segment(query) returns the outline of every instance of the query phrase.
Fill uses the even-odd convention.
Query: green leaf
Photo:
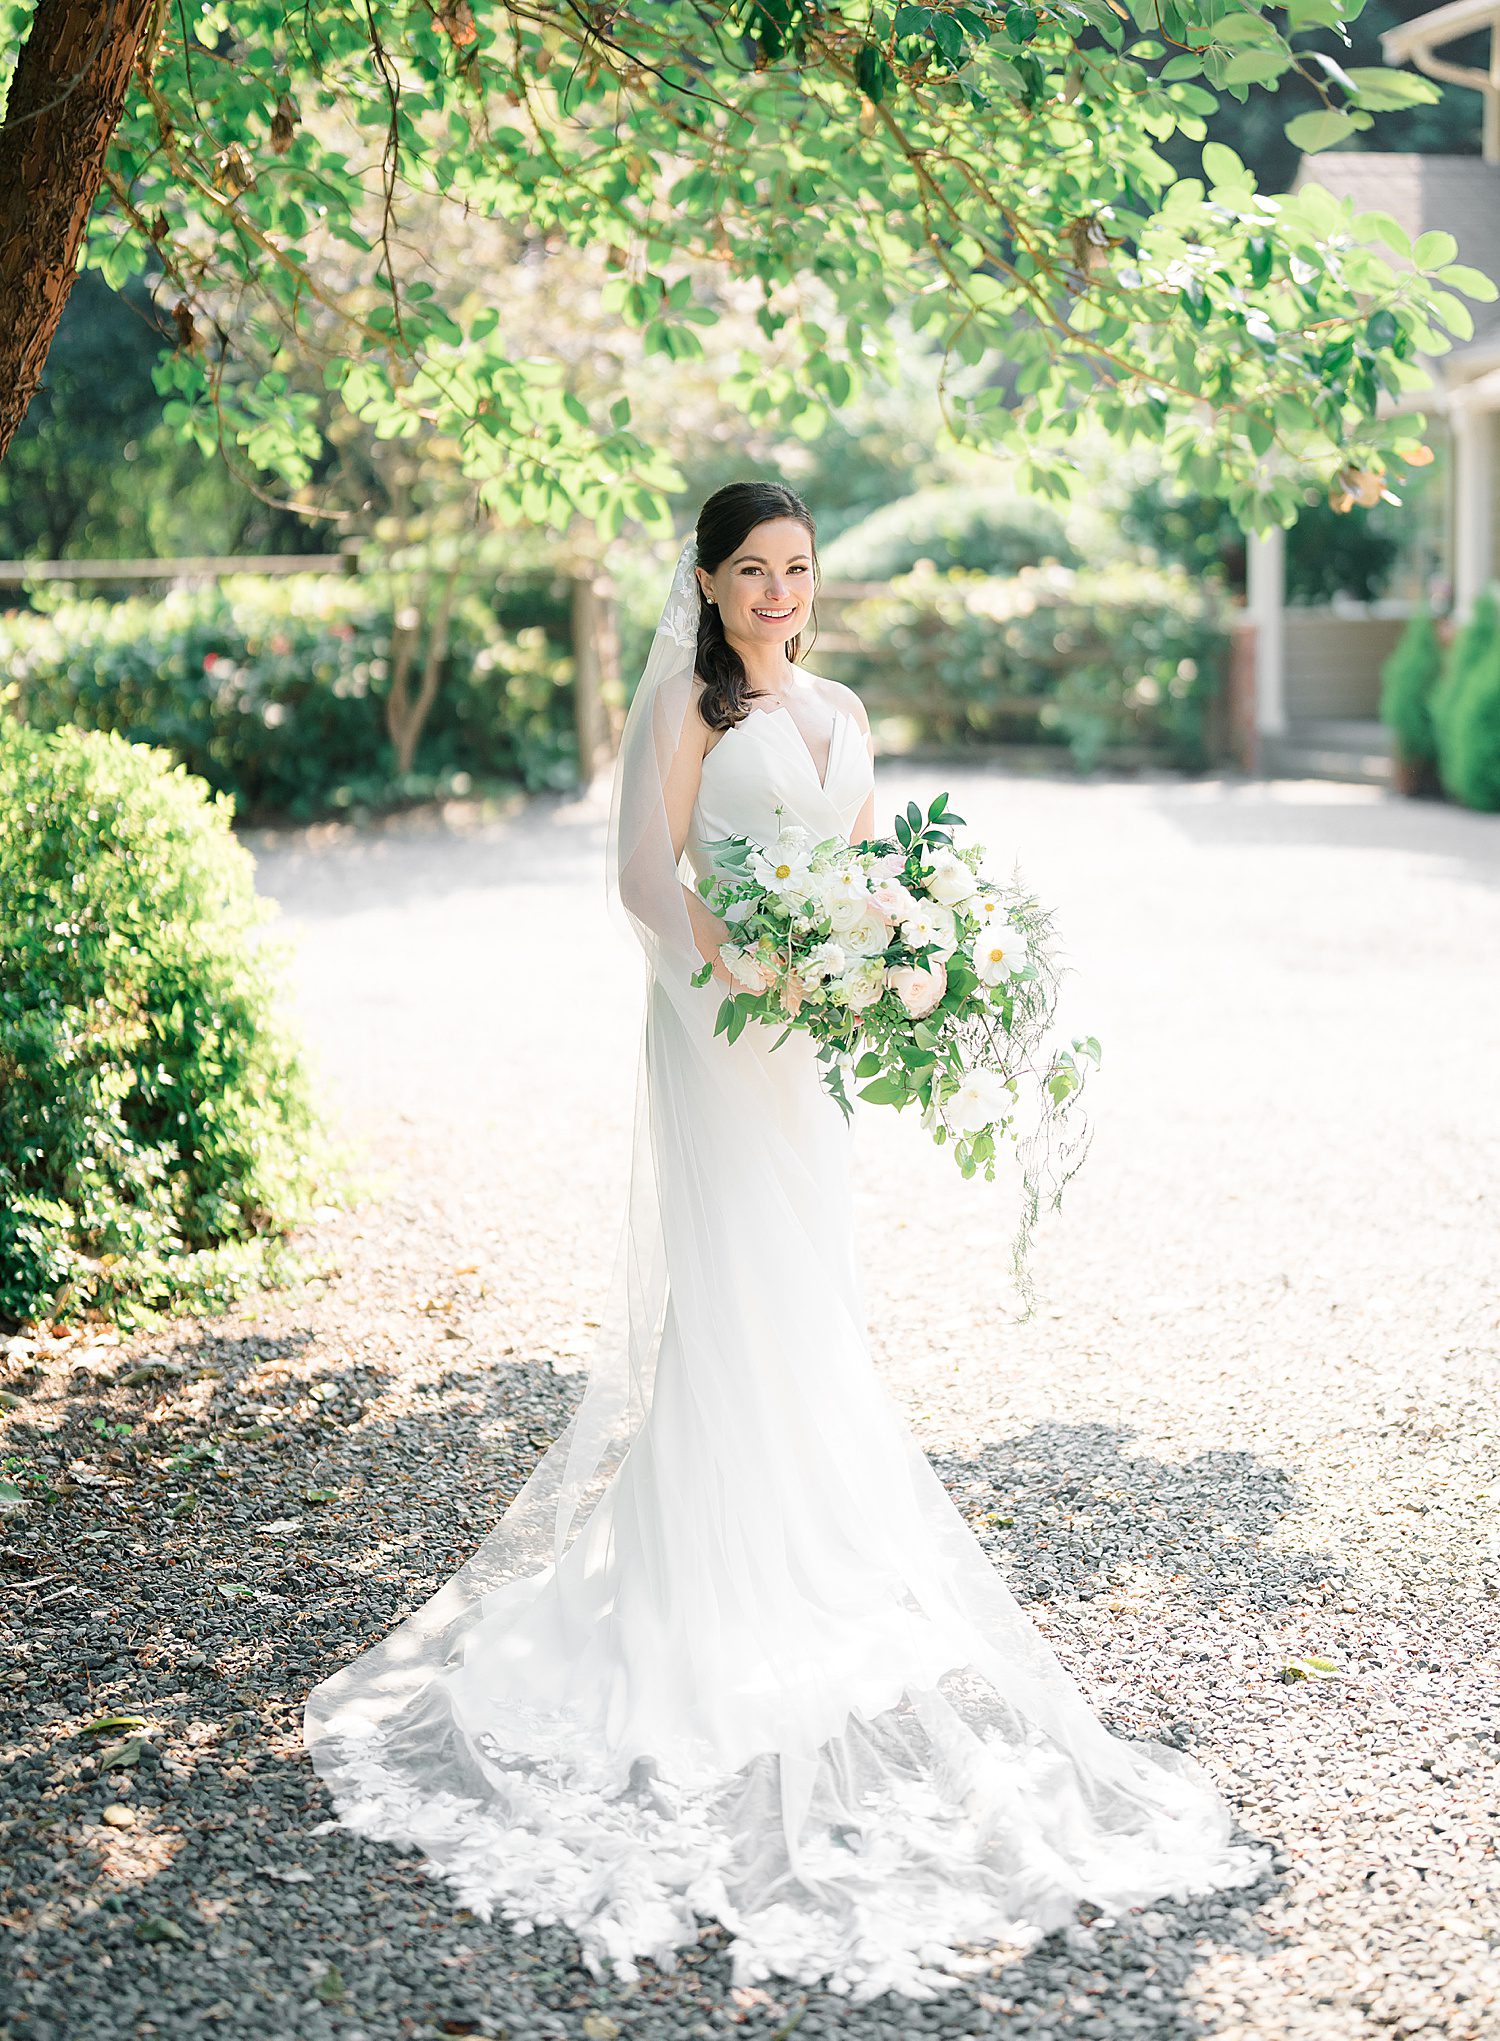
[[[1254,188],[1254,178],[1234,151],[1221,143],[1209,142],[1202,149],[1201,158],[1206,181],[1211,189],[1217,187]]]
[[[1346,113],[1330,109],[1317,109],[1299,115],[1285,124],[1284,132],[1293,145],[1309,154],[1314,154],[1345,139],[1355,131],[1355,124]]]
[[[1496,282],[1483,272],[1475,268],[1455,263],[1442,265],[1437,272],[1439,280],[1451,289],[1461,292],[1478,302],[1494,302],[1498,294]]]
[[[854,1072],[856,1078],[863,1079],[873,1077],[880,1073],[884,1067],[883,1059],[879,1053],[872,1051],[862,1056],[855,1065]]]
[[[874,1104],[902,1105],[911,1096],[907,1087],[899,1078],[883,1077],[861,1089],[858,1094],[860,1098]]]
[[[144,1750],[144,1741],[138,1737],[130,1737],[110,1746],[100,1754],[99,1765],[101,1770],[132,1768],[139,1762]]]
[[[189,1938],[185,1930],[178,1924],[163,1916],[148,1916],[137,1923],[134,1931],[136,1940],[144,1944],[167,1942],[186,1942]]]
[[[1252,48],[1238,52],[1225,63],[1221,74],[1222,82],[1227,85],[1266,83],[1281,77],[1294,61],[1291,53],[1277,50]]]
[[[1453,264],[1458,253],[1458,243],[1451,234],[1440,230],[1430,230],[1419,235],[1412,248],[1412,260],[1416,267],[1423,270],[1432,270]]]
[[[114,1733],[122,1730],[143,1727],[145,1718],[136,1714],[117,1712],[110,1712],[97,1717],[77,1733],[82,1738]]]
[[[1433,104],[1441,99],[1441,90],[1435,82],[1410,72],[1377,66],[1373,67],[1350,67],[1346,73],[1349,83],[1357,92],[1359,104],[1372,111],[1396,110],[1420,104]]]
[[[1378,239],[1399,256],[1405,258],[1411,255],[1411,237],[1393,216],[1383,211],[1371,211],[1356,215],[1353,224],[1355,233],[1363,240]]]

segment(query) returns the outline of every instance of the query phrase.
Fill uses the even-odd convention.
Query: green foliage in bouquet
[[[1412,614],[1397,645],[1382,667],[1381,718],[1392,734],[1398,756],[1412,767],[1433,767],[1438,754],[1431,699],[1442,669],[1442,652],[1433,618],[1426,606],[1419,606]]]
[[[72,729],[46,737],[0,721],[0,1321],[63,1320],[97,1308],[126,1323],[157,1310],[220,1306],[275,1267],[275,1247],[311,1204],[321,1152],[302,1068],[278,1017],[278,962],[261,929],[269,911],[253,892],[251,857],[230,835],[230,808],[160,752]]]
[[[924,812],[911,802],[888,836],[850,845],[837,835],[815,844],[805,829],[787,829],[768,847],[738,835],[713,845],[714,867],[698,884],[708,904],[731,924],[736,940],[720,944],[720,959],[742,988],[723,998],[714,1030],[734,1043],[751,1020],[779,1028],[773,1051],[796,1029],[812,1036],[824,1084],[847,1118],[852,1111],[848,1085],[867,1103],[919,1109],[922,1123],[939,1145],[950,1145],[963,1176],[994,1178],[1003,1147],[1015,1148],[1024,1192],[1013,1262],[1022,1294],[1030,1301],[1025,1255],[1045,1198],[1054,1208],[1087,1149],[1087,1134],[1077,1107],[1088,1066],[1098,1064],[1101,1046],[1092,1035],[1059,1049],[1051,1040],[1060,977],[1047,910],[1018,884],[1002,888],[981,875],[982,846],[957,846],[952,832],[963,823],[941,793]],[[712,968],[705,964],[694,982],[706,985]]]

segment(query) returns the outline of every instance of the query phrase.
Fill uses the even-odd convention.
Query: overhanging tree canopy
[[[1201,140],[1218,94],[1266,89],[1294,65],[1317,84],[1321,105],[1292,124],[1292,140],[1314,151],[1369,125],[1374,112],[1435,96],[1427,80],[1299,52],[1289,38],[1351,17],[1360,0],[1297,0],[1278,8],[1221,0],[1102,0],[885,6],[792,0],[547,0],[482,7],[469,1],[265,0],[0,0],[17,58],[0,149],[0,444],[23,412],[51,329],[68,222],[103,170],[85,253],[112,280],[157,271],[181,337],[159,373],[172,416],[207,448],[226,446],[296,488],[320,452],[319,394],[289,377],[288,335],[335,320],[324,385],[383,435],[447,435],[502,520],[664,523],[671,467],[631,431],[628,402],[591,413],[554,359],[514,357],[507,345],[507,272],[471,280],[489,302],[459,321],[410,224],[437,204],[514,222],[539,258],[561,239],[607,251],[604,290],[664,364],[697,353],[723,277],[756,287],[765,351],[744,353],[729,395],[810,435],[864,376],[889,366],[894,319],[929,334],[951,429],[975,444],[1027,448],[1040,486],[1063,488],[1067,437],[1088,417],[1120,437],[1159,440],[1178,471],[1255,523],[1292,517],[1309,473],[1367,499],[1425,449],[1383,401],[1425,381],[1413,358],[1472,330],[1462,298],[1495,295],[1441,232],[1410,245],[1394,219],[1350,210],[1319,189],[1266,198],[1231,150],[1207,143],[1201,179],[1175,181],[1157,147],[1176,131]],[[71,120],[66,161],[45,161],[47,138]],[[114,92],[122,107],[89,168]]]

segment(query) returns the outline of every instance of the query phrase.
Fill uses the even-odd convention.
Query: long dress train
[[[647,1955],[667,1965],[709,1917],[731,1930],[735,1981],[823,1979],[860,2000],[889,1989],[924,1998],[1074,1917],[1081,1901],[1110,1909],[1254,1880],[1266,1850],[1231,1841],[1231,1814],[1208,1775],[1182,1752],[1114,1737],[1102,1726],[959,1515],[872,1367],[854,1245],[848,1128],[821,1086],[809,1040],[752,1026],[732,1045],[711,1036],[719,995],[656,979],[647,994],[646,1129],[632,1195],[652,1201],[655,1222],[618,1282],[638,1326],[630,1372],[585,1400],[574,1423],[470,1565],[381,1644],[329,1679],[309,1699],[307,1742],[345,1823],[417,1849],[475,1913],[575,1930],[590,1968],[634,1976]],[[693,816],[688,858],[700,873],[724,836],[768,838],[785,822],[847,835],[871,784],[862,733],[845,713],[822,778],[789,714],[753,711],[709,751]]]

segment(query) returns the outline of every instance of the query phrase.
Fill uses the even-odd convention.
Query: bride
[[[632,1978],[642,1957],[668,1966],[711,1918],[729,1930],[736,1984],[778,1975],[867,1998],[886,1990],[929,1997],[1072,1919],[1083,1901],[1108,1910],[1254,1880],[1269,1853],[1231,1840],[1231,1814],[1208,1775],[1176,1749],[1114,1737],[1099,1721],[966,1526],[872,1367],[853,1235],[849,1127],[820,1082],[810,1037],[749,1026],[733,1044],[714,1034],[728,930],[682,876],[704,874],[731,833],[768,841],[783,823],[857,839],[874,832],[869,726],[857,697],[796,662],[816,583],[813,517],[791,489],[759,481],[729,484],[709,499],[681,556],[621,741],[608,832],[609,888],[645,949],[648,967],[632,1176],[609,1316],[574,1416],[468,1565],[386,1639],[316,1687],[306,1706],[306,1742],[346,1824],[414,1848],[480,1917],[568,1925],[592,1971]]]

